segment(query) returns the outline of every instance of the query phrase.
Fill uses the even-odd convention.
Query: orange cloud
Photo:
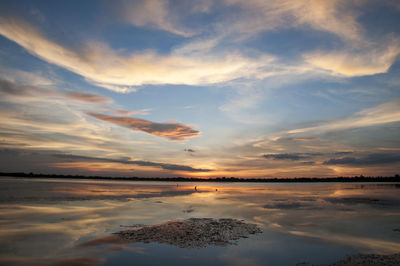
[[[102,96],[90,93],[83,93],[72,91],[69,91],[65,92],[66,97],[74,100],[92,103],[106,103],[111,101],[110,99]]]
[[[146,115],[150,114],[149,109],[141,110],[122,110],[117,108],[107,107],[103,109],[109,111],[110,111],[116,114],[124,116],[135,115]]]
[[[163,137],[167,138],[172,141],[180,141],[186,138],[194,137],[199,135],[201,133],[199,131],[195,130],[189,126],[179,123],[162,123],[152,122],[147,120],[130,117],[120,117],[101,114],[95,113],[86,113],[89,115],[99,120],[108,122],[125,127],[129,128],[136,131],[142,131],[148,134],[156,136]]]

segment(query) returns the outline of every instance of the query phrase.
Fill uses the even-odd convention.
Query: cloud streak
[[[54,154],[55,157],[69,160],[86,161],[108,162],[112,163],[129,164],[141,166],[159,167],[166,170],[178,171],[195,172],[208,172],[213,171],[210,169],[206,169],[194,168],[190,166],[173,164],[153,162],[149,161],[138,160],[120,159],[114,159],[94,157],[74,155],[62,154]]]
[[[102,114],[87,112],[88,115],[102,121],[104,121],[128,128],[137,131],[141,131],[151,135],[162,137],[166,138],[172,141],[181,141],[187,138],[194,137],[200,135],[199,131],[195,130],[189,126],[179,123],[159,123],[137,118],[129,117],[120,117]]]

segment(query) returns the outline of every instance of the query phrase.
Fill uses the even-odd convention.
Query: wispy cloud
[[[308,132],[315,133],[334,131],[339,130],[343,130],[352,128],[365,127],[379,125],[388,123],[399,122],[400,120],[400,99],[396,99],[389,102],[384,103],[375,107],[369,108],[361,111],[347,118],[334,120],[327,122],[321,124],[316,126],[296,129],[290,130],[285,133],[289,134],[308,133]]]
[[[303,56],[303,60],[313,68],[326,70],[332,75],[349,77],[378,74],[387,72],[400,52],[399,41],[393,38],[393,33],[383,37],[378,42],[368,37],[368,33],[359,22],[360,10],[368,1],[357,1],[359,2],[340,0],[325,1],[311,0],[285,0],[281,1],[267,0],[224,0],[224,4],[231,7],[240,7],[235,17],[227,14],[220,16],[224,19],[218,20],[216,28],[217,34],[207,39],[200,39],[184,46],[178,51],[191,52],[209,50],[214,47],[227,36],[242,40],[260,33],[280,29],[295,28],[310,28],[316,31],[326,32],[338,37],[343,41],[341,47],[334,51],[328,50],[307,52]],[[390,5],[387,1],[385,4]]]
[[[19,69],[4,67],[6,66],[1,66],[0,69],[0,79],[19,84],[29,84],[29,85],[41,87],[54,85],[54,81],[47,77],[43,76],[41,72],[34,72],[24,71]]]
[[[307,52],[303,56],[303,60],[313,67],[329,71],[330,74],[348,77],[379,74],[387,72],[400,53],[399,41],[391,35],[386,36],[377,42],[368,38],[368,34],[358,20],[360,15],[359,8],[365,4],[361,1],[357,3],[341,0],[323,1],[291,0],[275,1],[271,0],[226,0],[226,4],[243,7],[240,14],[232,23],[230,30],[238,34],[241,38],[265,31],[269,31],[281,28],[291,28],[308,27],[318,31],[328,32],[340,38],[343,42],[343,47],[335,51],[328,50]]]
[[[386,73],[392,65],[400,53],[400,46],[398,42],[393,42],[387,46],[389,47],[378,49],[365,49],[362,51],[321,51],[308,53],[303,55],[306,62],[316,67],[330,71],[335,75],[340,75],[348,77],[371,75],[382,73]]]
[[[99,120],[109,122],[114,124],[132,129],[132,130],[141,131],[151,135],[168,138],[169,140],[176,141],[181,141],[187,138],[194,137],[200,135],[199,131],[195,130],[189,126],[179,123],[159,123],[137,118],[129,117],[121,117],[95,113],[86,113],[89,115]]]
[[[216,3],[208,0],[202,1],[197,1],[188,5],[183,2],[178,4],[165,0],[142,0],[134,2],[114,1],[109,4],[123,20],[136,26],[152,28],[163,30],[186,37],[201,33],[207,29],[213,28],[220,35],[224,36],[227,32],[236,34],[240,38],[258,33],[262,31],[281,28],[307,26],[313,29],[332,33],[347,41],[356,41],[362,38],[363,30],[361,26],[357,21],[358,14],[357,9],[358,5],[348,1],[340,0],[325,1],[289,0],[278,1],[270,0],[226,0]],[[193,14],[205,13],[216,12],[220,13],[219,20],[215,22],[203,23],[201,29],[195,26],[190,29],[185,22]],[[235,15],[225,12],[229,7],[240,7]],[[210,41],[204,40],[207,45]]]
[[[137,88],[132,86],[116,85],[99,82],[93,82],[93,84],[99,87],[102,87],[111,91],[113,91],[119,93],[125,94],[133,92],[135,92],[138,90]]]
[[[118,16],[122,15],[122,19],[127,22],[140,27],[145,27],[163,30],[170,32],[174,34],[181,35],[186,37],[190,36],[194,34],[194,32],[176,21],[176,17],[171,12],[169,8],[169,1],[161,0],[150,0],[128,1],[123,1],[117,0],[109,3],[116,11]]]
[[[127,86],[149,84],[180,84],[197,85],[217,83],[245,77],[258,77],[271,62],[271,56],[263,55],[256,59],[247,58],[236,52],[231,54],[223,55],[196,56],[160,55],[151,51],[127,55],[121,55],[103,43],[86,43],[79,52],[75,51],[48,39],[35,28],[23,21],[11,18],[0,17],[0,34],[22,46],[30,53],[48,62],[65,68],[84,77],[96,85],[118,92],[127,92],[132,91]]]
[[[323,1],[315,0],[311,1],[301,0],[285,0],[281,1],[267,0],[224,0],[229,5],[237,5],[243,8],[244,12],[239,17],[235,17],[236,22],[231,26],[237,31],[244,33],[256,33],[262,31],[275,29],[279,27],[289,27],[308,26],[316,30],[329,32],[338,36],[345,40],[354,41],[358,41],[363,30],[356,19],[358,15],[349,1],[336,0],[328,1]]]
[[[349,154],[350,151],[354,151],[359,149],[360,145],[346,137],[337,137],[344,133],[346,136],[353,135],[350,130],[359,128],[374,127],[370,129],[373,130],[379,128],[383,134],[382,126],[388,124],[400,122],[400,99],[394,99],[394,100],[369,108],[363,110],[347,117],[315,122],[314,126],[306,127],[299,127],[287,130],[280,131],[257,138],[249,140],[248,145],[257,152],[281,153],[285,151],[298,152],[302,153],[307,152],[320,152],[327,154],[328,152],[339,151],[340,153],[333,155],[338,156]],[[383,145],[382,142],[371,143],[366,139],[373,138],[376,133],[366,130],[362,130],[366,134],[357,139],[363,142],[362,146],[371,148],[377,145]],[[385,143],[396,143],[395,139],[395,135],[388,135],[388,139],[386,139]],[[307,140],[312,137],[312,141]]]
[[[124,159],[115,159],[95,157],[84,156],[64,154],[54,154],[53,156],[64,159],[70,159],[80,161],[92,161],[107,162],[125,164],[130,164],[142,166],[148,166],[159,167],[166,170],[178,171],[197,172],[208,172],[213,171],[210,169],[202,169],[194,168],[190,166],[173,164],[165,163],[161,163],[148,161],[138,160],[131,160],[123,158]]]

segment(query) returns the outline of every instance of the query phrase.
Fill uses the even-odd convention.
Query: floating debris
[[[162,224],[145,226],[138,228],[122,231],[115,233],[123,239],[127,240],[130,242],[138,242],[149,243],[153,242],[164,243],[177,246],[183,248],[202,248],[210,245],[223,246],[236,244],[235,240],[242,238],[246,238],[251,234],[262,233],[261,229],[255,224],[250,224],[234,219],[227,218],[223,219],[201,218],[190,218],[190,219],[179,221],[170,221]]]

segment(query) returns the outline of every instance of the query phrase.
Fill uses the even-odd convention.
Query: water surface
[[[392,229],[400,228],[400,185],[383,183],[351,184],[329,183],[275,183],[271,184],[239,183],[188,183],[75,180],[0,178],[0,264],[14,265],[154,265],[305,265],[333,263],[348,254],[365,253],[390,254],[400,251],[400,232]],[[200,249],[187,249],[159,243],[127,243],[119,240],[112,233],[122,230],[133,224],[156,224],[171,220],[192,218],[235,218],[258,224],[264,232],[237,241],[237,245],[219,247],[213,246]]]

